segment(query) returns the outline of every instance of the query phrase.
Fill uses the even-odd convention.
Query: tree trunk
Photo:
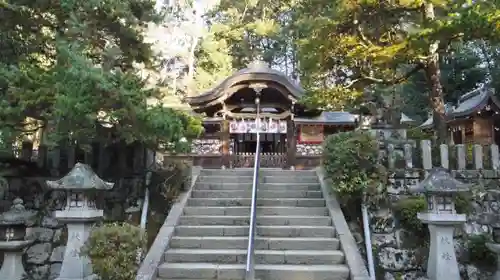
[[[448,139],[448,132],[447,125],[445,117],[445,107],[443,95],[443,91],[440,79],[440,71],[439,67],[434,64],[438,64],[431,61],[428,65],[425,70],[431,91],[429,95],[429,99],[433,112],[433,121],[434,125],[437,135],[437,143],[447,143]]]
[[[439,56],[438,51],[439,41],[434,41],[429,46],[427,62],[425,60],[425,72],[428,83],[431,90],[429,94],[429,102],[433,112],[433,121],[437,136],[437,143],[448,143],[448,131],[445,116],[445,108],[443,88],[441,82],[441,74],[439,64]],[[423,6],[424,19],[427,21],[432,21],[435,17],[433,3],[426,2]]]

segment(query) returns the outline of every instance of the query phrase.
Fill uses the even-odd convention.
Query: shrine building
[[[500,101],[495,96],[494,89],[484,86],[463,95],[459,99],[457,105],[448,105],[446,112],[446,119],[448,123],[450,138],[453,144],[477,144],[486,145],[495,144],[500,145]],[[433,129],[433,120],[431,115],[420,127],[423,129]]]
[[[319,166],[321,157],[321,145],[326,136],[339,132],[354,130],[358,122],[358,117],[348,112],[328,112],[320,110],[309,109],[298,103],[305,93],[300,86],[281,72],[269,68],[267,64],[262,62],[254,62],[244,69],[238,71],[207,92],[187,98],[188,103],[194,112],[203,116],[204,134],[198,139],[193,142],[192,153],[194,164],[208,168],[229,168],[252,167],[254,163],[256,148],[256,137],[257,125],[260,124],[261,160],[261,167],[308,169]]]

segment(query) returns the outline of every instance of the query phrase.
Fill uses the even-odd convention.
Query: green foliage
[[[413,233],[417,236],[421,237],[426,236],[427,232],[427,228],[417,217],[417,213],[426,211],[427,207],[426,201],[424,197],[419,196],[417,197],[412,197],[400,199],[394,206],[393,210],[395,216],[399,222],[402,227],[408,231]]]
[[[43,71],[36,67],[26,67],[14,69],[9,72],[12,76],[10,80],[4,80],[8,87],[6,94],[6,99],[0,100],[5,106],[0,115],[4,120],[12,120],[11,127],[21,121],[18,116],[24,116],[23,111],[29,110],[39,116],[43,116],[45,123],[51,124],[52,133],[48,135],[53,144],[68,139],[75,140],[82,144],[87,144],[93,141],[103,141],[98,116],[98,112],[102,111],[106,113],[107,120],[113,127],[114,137],[121,139],[128,143],[139,141],[155,147],[160,146],[169,148],[169,143],[178,143],[181,137],[195,138],[201,131],[201,122],[183,113],[159,105],[153,106],[147,104],[148,100],[161,97],[156,89],[148,89],[146,84],[137,74],[134,70],[123,71],[119,69],[109,71],[96,67],[89,59],[78,54],[82,52],[82,47],[62,41],[58,46],[58,63]],[[6,100],[17,100],[18,107],[14,107]],[[33,79],[39,72],[42,78]],[[34,97],[24,99],[24,95]]]
[[[457,194],[454,198],[455,209],[458,214],[470,214],[472,210],[472,199],[471,194],[467,193],[457,193]]]
[[[20,137],[41,128],[50,131],[46,144],[56,144],[67,141],[76,142],[83,146],[95,141],[107,144],[119,141],[130,143],[137,141],[147,144],[153,148],[162,147],[168,150],[180,150],[179,139],[196,137],[201,131],[200,121],[184,113],[167,108],[155,101],[164,99],[162,94],[145,79],[141,67],[150,70],[156,60],[149,45],[144,42],[143,32],[147,24],[161,19],[154,8],[154,1],[131,0],[121,1],[42,1],[36,4],[23,1],[0,2],[6,24],[0,26],[0,126],[3,134],[10,138]],[[113,127],[105,130],[101,125],[103,121]],[[101,111],[106,115],[104,120],[97,117]]]
[[[422,140],[431,140],[434,136],[432,132],[432,131],[422,129],[417,127],[418,128],[412,128],[407,130],[407,139],[409,139],[414,140],[418,142]]]
[[[444,98],[446,102],[456,103],[459,96],[464,94],[474,89],[480,84],[486,82],[488,78],[488,69],[480,64],[484,64],[484,60],[478,55],[479,43],[475,41],[466,43],[460,42],[452,44],[447,52],[443,54],[440,58],[441,81],[445,94]],[[402,96],[403,100],[402,109],[406,114],[424,121],[428,118],[428,94],[431,89],[423,72],[418,72],[401,85],[395,87],[398,94]]]
[[[379,200],[384,197],[386,176],[385,171],[382,166],[378,163],[378,153],[379,149],[377,140],[368,132],[358,131],[352,132],[344,132],[328,136],[324,143],[323,158],[322,163],[326,177],[334,183],[333,190],[337,193],[344,202],[365,196],[369,203],[375,203]]]
[[[478,235],[473,235],[469,236],[466,242],[467,252],[469,262],[473,264],[477,265],[481,267],[492,267],[496,265],[496,255],[490,250],[486,247],[486,243],[491,242],[491,238],[486,234],[482,234]]]
[[[218,4],[208,15],[213,20],[212,33],[217,39],[227,42],[232,59],[232,66],[236,69],[244,68],[251,61],[257,59],[262,59],[268,62],[275,63],[284,58],[285,54],[290,46],[293,34],[287,25],[289,24],[290,16],[294,7],[295,1],[288,0],[280,1],[269,0],[257,1],[243,1],[221,0]]]
[[[414,90],[406,94],[405,89],[396,89],[399,95],[406,95],[407,99],[422,96],[423,100],[414,100],[411,105],[420,108],[431,108],[439,118],[435,120],[440,142],[446,142],[446,124],[443,119],[445,96],[452,100],[457,91],[466,90],[479,81],[484,81],[485,71],[480,69],[470,71],[461,69],[459,57],[449,64],[447,54],[454,52],[451,46],[455,42],[469,42],[479,38],[497,42],[500,34],[496,21],[500,14],[500,7],[498,1],[479,2],[461,1],[398,1],[394,2],[374,1],[329,1],[303,0],[297,1],[293,25],[298,30],[296,41],[300,71],[306,77],[300,77],[306,87],[315,89],[314,93],[320,93],[315,99],[323,99],[322,103],[329,103],[335,108],[339,96],[345,96],[349,92],[357,91],[358,95],[372,91],[371,85],[393,86],[404,83],[418,74],[419,78],[411,82]],[[464,61],[467,66],[479,68],[478,57],[469,50],[468,58]],[[440,68],[447,63],[453,71],[442,74]],[[332,98],[332,94],[323,94],[324,90],[338,93]],[[422,115],[421,111],[413,110],[412,115]],[[410,105],[403,102],[402,109],[407,109]]]
[[[93,230],[82,250],[81,254],[90,258],[93,270],[102,279],[125,280],[132,280],[136,278],[138,268],[137,257],[137,253],[139,249],[144,249],[145,245],[145,239],[144,232],[138,227],[125,223],[122,224],[115,223],[111,224],[105,224]]]

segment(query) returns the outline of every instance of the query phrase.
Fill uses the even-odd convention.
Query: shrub
[[[353,199],[359,199],[363,194],[367,194],[368,202],[375,203],[382,197],[379,195],[385,193],[385,182],[387,178],[385,170],[378,162],[379,147],[378,142],[369,132],[357,131],[345,132],[329,136],[324,142],[323,157],[322,162],[326,178],[330,179],[334,182],[333,189],[344,204]]]
[[[472,210],[471,200],[472,200],[471,194],[467,193],[458,193],[454,198],[455,209],[458,214],[470,214]]]
[[[466,242],[469,261],[471,263],[481,267],[491,267],[495,266],[496,262],[496,255],[486,247],[486,243],[491,241],[490,235],[485,234],[481,234],[475,235],[470,236]]]
[[[427,205],[425,198],[420,196],[418,197],[412,197],[401,199],[394,205],[394,213],[401,226],[408,231],[418,234],[422,235],[426,231],[426,227],[422,223],[417,217],[417,213],[426,211]]]
[[[82,255],[88,256],[91,261],[93,270],[102,280],[135,280],[138,268],[137,255],[138,249],[143,249],[145,244],[144,232],[138,227],[125,223],[121,224],[117,223],[103,225],[94,229],[91,233],[86,243],[82,249]]]

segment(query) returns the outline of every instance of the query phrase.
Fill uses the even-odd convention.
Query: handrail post
[[[249,232],[248,239],[247,255],[245,275],[246,280],[255,280],[254,255],[254,243],[256,228],[257,193],[258,183],[259,178],[260,156],[260,131],[261,127],[259,111],[260,111],[260,100],[258,96],[255,101],[257,106],[256,115],[257,128],[256,131],[256,150],[255,155],[253,172],[252,191],[252,196],[250,214]]]

